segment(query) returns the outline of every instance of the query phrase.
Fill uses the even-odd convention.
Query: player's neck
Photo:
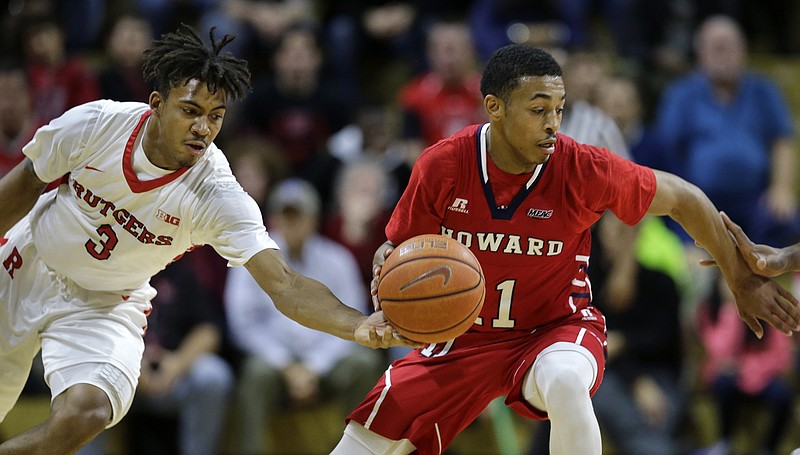
[[[167,156],[163,152],[166,148],[159,134],[159,129],[152,116],[145,123],[141,139],[141,144],[145,155],[152,164],[162,169],[169,170],[176,170],[182,167],[173,160],[169,160]]]
[[[530,165],[522,164],[517,161],[514,156],[511,145],[502,139],[499,135],[495,136],[493,130],[490,125],[486,140],[486,145],[487,155],[497,168],[504,172],[517,175],[531,172],[535,169],[536,164]]]

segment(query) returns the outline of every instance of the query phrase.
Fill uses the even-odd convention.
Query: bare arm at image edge
[[[35,204],[47,184],[39,179],[34,170],[33,162],[27,157],[0,180],[0,208],[0,235],[4,234],[29,212]]]

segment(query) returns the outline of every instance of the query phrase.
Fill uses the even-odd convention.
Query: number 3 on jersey
[[[510,318],[514,289],[516,280],[506,280],[497,285],[496,289],[500,292],[500,296],[497,317],[492,319],[491,323],[491,327],[496,328],[513,328],[515,325],[515,320]],[[476,325],[483,325],[483,317],[478,317],[475,322]]]
[[[100,260],[105,260],[109,258],[112,250],[116,247],[118,240],[117,236],[110,224],[103,224],[96,229],[97,232],[101,237],[99,246],[94,240],[90,239],[85,243],[86,250],[93,258]]]

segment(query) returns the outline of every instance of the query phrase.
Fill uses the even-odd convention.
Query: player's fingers
[[[718,266],[717,262],[715,260],[711,259],[703,259],[705,260],[700,260],[699,263],[701,266],[708,267],[714,267]]]
[[[776,309],[776,312],[772,313],[769,318],[766,319],[766,321],[775,328],[783,333],[788,336],[792,336],[794,324],[790,325],[787,321],[788,317],[786,313],[779,309]]]
[[[380,310],[380,303],[377,297],[378,284],[379,280],[380,266],[375,266],[373,269],[373,278],[370,283],[370,292],[372,300],[374,310]]]
[[[781,332],[785,335],[790,336],[792,335],[793,331],[778,315],[773,314],[768,321],[773,327]]]
[[[414,349],[418,349],[424,347],[425,345],[424,343],[420,343],[409,339],[405,337],[395,330],[394,332],[395,339],[399,340],[403,346],[409,347]]]
[[[379,311],[380,309],[380,302],[377,295],[377,283],[375,279],[374,278],[371,284],[370,290],[370,294],[373,306],[374,311]]]
[[[386,348],[390,346],[390,342],[387,340],[385,327],[374,327],[370,332],[369,339],[370,337],[370,346],[374,348]]]
[[[730,219],[725,212],[720,212],[721,216],[726,227],[733,237],[737,244],[741,247],[748,245],[751,243],[749,239],[741,227]]]
[[[777,300],[777,304],[781,311],[777,314],[787,326],[790,331],[796,331],[800,332],[800,304],[795,296],[791,292],[779,286],[778,287],[779,298]]]
[[[757,318],[753,316],[747,315],[749,316],[741,316],[742,319],[754,333],[758,339],[762,339],[763,335],[763,328],[761,324]]]
[[[373,268],[373,274],[372,283],[374,287],[377,287],[377,284],[380,278],[380,275],[382,268],[380,265],[375,265]]]

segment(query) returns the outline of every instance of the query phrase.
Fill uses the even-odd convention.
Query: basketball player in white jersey
[[[50,417],[42,424],[0,444],[0,454],[72,454],[106,428],[118,423],[130,406],[139,375],[146,319],[155,290],[149,285],[150,277],[195,245],[211,244],[232,266],[245,266],[282,312],[302,324],[373,348],[412,344],[394,333],[379,311],[368,317],[339,302],[326,287],[289,269],[265,228],[257,205],[236,182],[222,153],[212,142],[223,124],[227,100],[241,99],[250,88],[250,76],[246,63],[221,50],[233,37],[216,41],[212,30],[209,48],[189,27],[183,26],[178,32],[165,35],[145,53],[144,74],[155,87],[148,104],[99,101],[78,106],[40,129],[23,150],[27,158],[0,181],[0,280],[0,422],[16,402],[29,373],[32,359],[41,347],[47,382],[53,395]],[[42,194],[47,182],[61,181],[56,189]]]

